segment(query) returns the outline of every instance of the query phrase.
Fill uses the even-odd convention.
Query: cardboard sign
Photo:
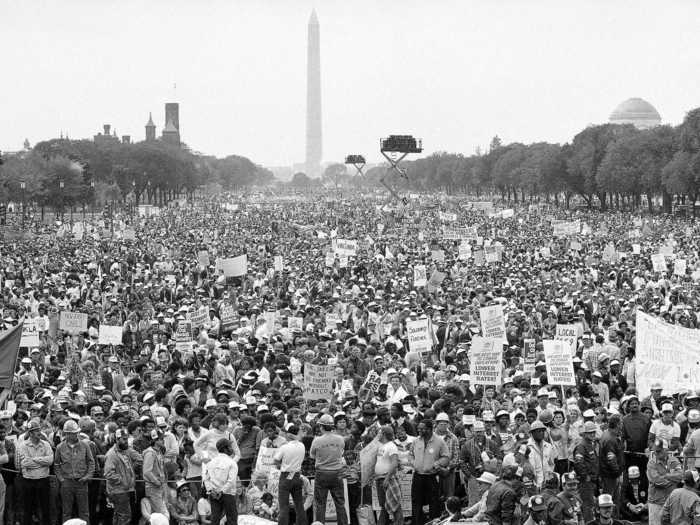
[[[667,268],[664,255],[660,253],[656,254],[652,254],[651,259],[654,272],[666,272]]]
[[[567,386],[576,384],[572,360],[572,354],[570,345],[566,341],[560,340],[543,340],[547,378],[549,385],[554,385]]]
[[[374,370],[370,370],[367,375],[366,379],[362,386],[362,389],[365,390],[365,389],[374,393],[378,391],[381,384],[381,379],[378,373]]]
[[[472,339],[471,349],[469,353],[470,363],[470,373],[472,384],[501,386],[502,382],[502,344],[500,339],[487,338],[476,336]]]
[[[413,321],[407,321],[406,324],[409,345],[409,349],[413,352],[425,353],[431,351],[432,347],[432,337],[430,337],[428,319],[420,319]]]
[[[415,265],[414,268],[414,287],[419,287],[427,285],[427,271],[425,265]]]
[[[207,268],[210,264],[210,259],[209,254],[207,250],[203,250],[198,252],[198,261],[200,265],[204,268]]]
[[[283,257],[280,255],[276,256],[275,255],[273,261],[274,266],[274,270],[277,272],[283,272]]]
[[[358,248],[358,242],[355,240],[341,239],[339,238],[334,241],[334,250],[337,255],[347,257],[356,256]]]
[[[433,261],[438,262],[444,263],[445,261],[445,255],[443,250],[431,250],[431,257]]]
[[[181,352],[186,352],[191,350],[193,345],[192,334],[192,326],[191,321],[185,320],[178,323],[175,334],[176,349]]]
[[[123,332],[122,326],[111,326],[102,324],[99,328],[99,332],[98,343],[102,345],[121,345]]]
[[[300,332],[304,331],[303,330],[303,319],[299,317],[288,317],[287,321],[289,330],[293,330],[291,331],[297,330]]]
[[[480,315],[482,334],[483,338],[498,339],[503,343],[507,343],[504,315],[503,314],[503,309],[501,305],[494,305],[492,306],[482,307],[480,310]]]
[[[557,324],[556,329],[555,340],[565,341],[570,347],[572,355],[575,353],[578,336],[578,329],[577,325],[571,324]]]
[[[275,467],[274,456],[278,449],[274,448],[260,446],[258,452],[255,469],[255,472],[262,472],[267,473]]]
[[[87,331],[87,326],[88,316],[84,313],[61,311],[60,314],[59,329],[69,333],[74,334]]]
[[[247,254],[244,254],[239,256],[220,260],[219,263],[225,277],[236,277],[246,275],[248,270]]]
[[[37,347],[40,345],[39,330],[36,318],[25,318],[23,323],[20,343],[20,347]]]
[[[204,326],[207,324],[208,318],[207,313],[199,311],[199,312],[192,313],[188,312],[187,318],[191,323],[192,329],[194,330]]]
[[[687,268],[686,259],[676,259],[674,262],[674,275],[685,277]]]
[[[303,398],[309,400],[329,400],[332,396],[332,388],[334,377],[334,365],[316,365],[309,363],[304,363],[304,387]]]

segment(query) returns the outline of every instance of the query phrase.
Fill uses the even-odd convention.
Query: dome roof
[[[648,127],[660,124],[661,118],[657,110],[648,102],[640,98],[631,98],[626,100],[617,106],[610,116],[610,122],[616,124],[634,124],[640,127]]]

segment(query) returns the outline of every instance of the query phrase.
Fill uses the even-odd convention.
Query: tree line
[[[190,194],[199,188],[215,188],[221,191],[230,191],[253,185],[266,185],[274,179],[272,173],[244,157],[233,155],[221,158],[199,154],[186,147],[180,148],[161,141],[146,141],[132,144],[114,141],[53,139],[37,143],[34,147],[15,154],[3,156],[0,166],[0,202],[21,200],[41,206],[54,206],[101,205],[107,202],[125,200],[128,196],[136,202],[165,203],[184,194]]]
[[[470,156],[444,152],[402,163],[408,177],[404,178],[382,166],[370,168],[363,177],[354,176],[354,168],[339,164],[329,165],[320,181],[310,180],[302,174],[296,174],[291,184],[301,186],[325,183],[326,187],[341,186],[379,187],[381,178],[403,191],[429,191],[442,190],[475,194],[499,194],[505,199],[514,202],[542,198],[570,205],[572,198],[589,207],[610,208],[635,208],[646,206],[653,212],[655,201],[659,201],[664,212],[670,212],[674,195],[678,202],[693,204],[700,195],[700,107],[689,112],[681,125],[674,127],[666,125],[640,131],[631,125],[606,124],[589,126],[577,134],[571,142],[563,145],[540,142],[527,145],[517,142],[504,145],[497,136],[492,140],[488,152],[478,152]]]

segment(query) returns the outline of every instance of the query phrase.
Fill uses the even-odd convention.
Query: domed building
[[[638,129],[648,129],[657,126],[661,124],[661,117],[657,110],[648,102],[640,98],[630,98],[619,104],[611,114],[609,120],[613,124],[632,124]]]

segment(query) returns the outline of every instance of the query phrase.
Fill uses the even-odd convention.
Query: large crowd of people
[[[648,521],[649,525],[699,523],[700,395],[692,390],[669,391],[661,378],[646,391],[637,389],[635,316],[640,311],[678,327],[698,328],[698,231],[692,219],[561,209],[541,202],[507,206],[441,195],[414,196],[406,206],[370,194],[347,198],[259,195],[188,201],[146,217],[120,212],[91,216],[77,224],[44,226],[29,238],[3,243],[0,253],[4,329],[23,323],[34,326],[37,344],[21,347],[14,380],[0,415],[0,518],[10,525],[56,525],[75,519],[91,524],[209,525],[276,522],[282,525],[336,522],[340,525],[423,525],[431,520],[487,522],[491,525],[570,525]],[[472,342],[483,335],[480,311],[495,304],[502,307],[505,328],[499,384],[480,384],[471,378]],[[575,381],[568,385],[550,384],[543,343],[557,337],[557,325],[576,327],[570,345]],[[684,259],[683,271],[660,271],[650,259],[663,245]],[[427,319],[428,348],[412,349],[407,323]],[[555,221],[579,222],[580,230],[554,236]],[[425,267],[426,282],[417,281],[416,267]]]

